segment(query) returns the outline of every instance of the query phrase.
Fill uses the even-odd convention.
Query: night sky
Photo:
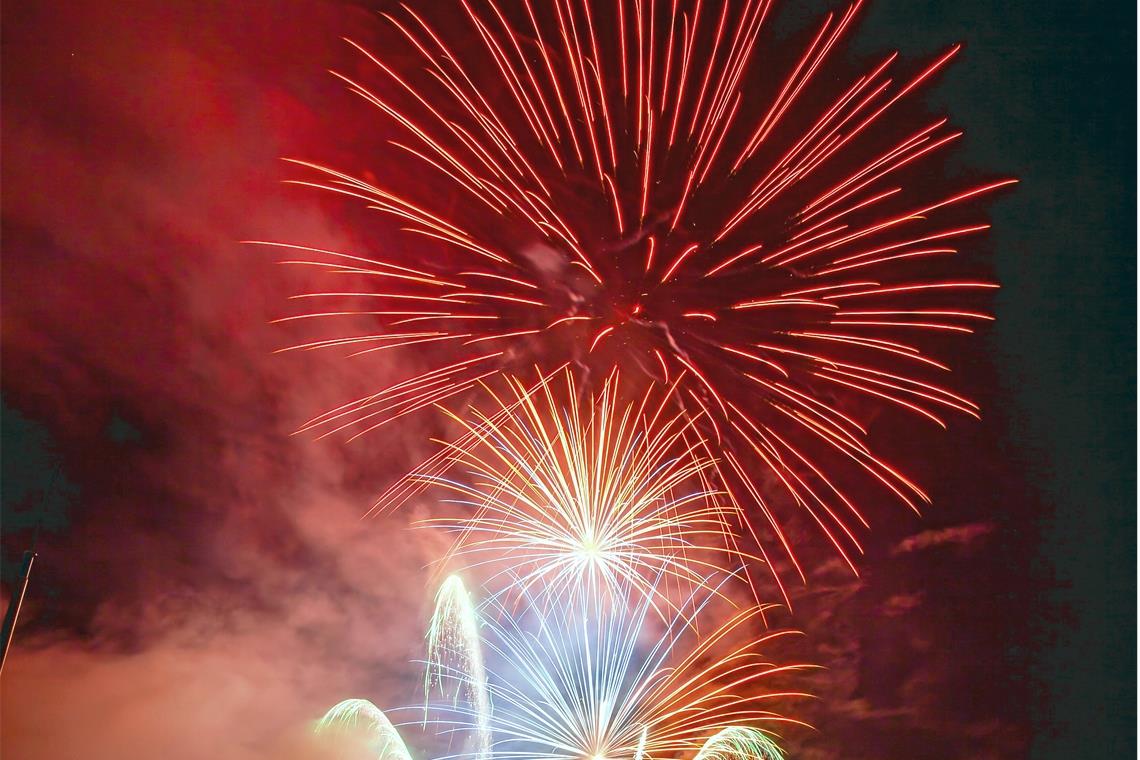
[[[280,159],[299,156],[357,170],[386,168],[379,118],[324,71],[356,65],[341,36],[373,40],[380,22],[367,2],[9,3],[3,24],[2,409],[4,603],[20,557],[39,523],[37,564],[3,683],[3,751],[10,758],[307,758],[307,723],[345,696],[367,697],[382,707],[415,700],[432,562],[445,547],[430,533],[406,530],[425,505],[366,522],[358,520],[380,490],[430,450],[414,424],[384,429],[351,444],[289,435],[310,416],[379,387],[396,370],[381,361],[352,363],[319,353],[273,353],[291,338],[274,320],[303,280],[242,239],[294,240],[334,249],[379,243],[385,228],[314,192],[281,184],[295,175]],[[988,207],[994,229],[980,246],[999,282],[995,325],[961,346],[959,386],[984,407],[983,421],[955,420],[946,433],[896,440],[935,502],[920,519],[892,503],[877,507],[859,579],[834,562],[823,563],[793,595],[795,616],[780,621],[806,632],[793,655],[827,666],[806,685],[820,698],[795,712],[818,728],[787,733],[790,759],[1112,757],[1135,755],[1136,489],[1135,6],[1121,3],[935,2],[876,0],[849,39],[852,57],[898,49],[911,61],[964,41],[965,51],[924,100],[967,132],[946,171],[1018,176],[1022,183]],[[773,28],[800,29],[829,3],[785,4]]]

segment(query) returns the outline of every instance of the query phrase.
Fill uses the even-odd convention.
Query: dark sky
[[[30,535],[30,508],[43,514],[38,563],[3,687],[3,747],[11,758],[302,757],[305,723],[344,696],[364,696],[383,706],[413,700],[430,562],[442,549],[427,535],[403,531],[419,508],[368,523],[356,520],[388,477],[425,450],[416,430],[386,430],[350,445],[289,435],[309,416],[380,385],[386,366],[333,361],[321,355],[273,354],[288,338],[272,324],[298,280],[239,239],[297,239],[332,248],[377,242],[336,204],[280,183],[290,174],[278,158],[293,155],[363,168],[379,146],[376,117],[324,72],[352,60],[340,36],[371,38],[377,21],[365,5],[314,1],[278,3],[9,3],[3,24],[3,547],[5,590]],[[1135,754],[1135,365],[1135,6],[1114,3],[1050,4],[877,0],[865,13],[851,43],[856,56],[896,48],[913,58],[965,41],[963,56],[928,94],[929,107],[950,113],[967,134],[949,169],[1016,175],[1022,183],[990,207],[994,229],[984,244],[1000,283],[994,326],[956,361],[986,416],[924,440],[919,466],[935,502],[924,518],[880,509],[860,580],[824,565],[796,595],[796,624],[808,634],[799,656],[828,666],[810,686],[822,698],[801,713],[820,730],[789,734],[791,758],[1019,758],[1126,757]],[[786,8],[777,22],[792,29],[816,13]]]

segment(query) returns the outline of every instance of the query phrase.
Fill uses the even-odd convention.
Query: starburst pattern
[[[958,45],[908,73],[893,53],[851,75],[837,54],[861,3],[827,15],[800,43],[763,48],[773,8],[767,0],[717,4],[694,0],[622,0],[604,7],[584,0],[461,3],[449,20],[408,7],[385,16],[401,42],[381,56],[354,42],[367,67],[343,81],[391,123],[403,181],[391,187],[308,161],[309,184],[360,201],[401,227],[417,251],[382,257],[275,243],[300,254],[289,262],[322,271],[343,285],[297,296],[313,308],[285,319],[333,325],[333,336],[299,343],[298,349],[347,348],[354,356],[414,346],[424,369],[308,421],[303,430],[354,437],[427,407],[465,404],[503,370],[580,368],[584,377],[606,377],[615,366],[647,383],[678,384],[674,404],[698,423],[717,475],[765,557],[776,546],[801,576],[789,523],[813,524],[850,565],[867,521],[850,492],[853,487],[893,497],[917,510],[928,498],[919,486],[872,448],[869,420],[884,410],[897,410],[944,428],[946,412],[977,417],[978,407],[937,379],[950,368],[930,353],[988,320],[983,295],[993,286],[960,250],[989,226],[977,213],[978,201],[1013,179],[952,187],[931,179],[943,154],[962,136],[942,118],[921,117],[912,100],[958,52]],[[406,480],[381,497],[381,506],[399,502],[410,494]]]
[[[500,399],[490,412],[473,411],[463,425],[478,444],[443,444],[453,457],[447,468],[450,477],[423,475],[424,480],[454,494],[464,512],[461,518],[426,520],[427,525],[447,527],[458,534],[452,554],[473,567],[485,563],[495,567],[507,593],[562,599],[581,593],[611,593],[622,597],[627,589],[652,598],[653,606],[670,607],[670,588],[686,596],[713,576],[732,575],[751,560],[736,548],[733,511],[709,481],[714,462],[701,456],[702,440],[690,419],[670,403],[676,387],[624,402],[617,372],[596,393],[582,399],[572,374],[565,371],[534,388],[514,379],[511,395]]]

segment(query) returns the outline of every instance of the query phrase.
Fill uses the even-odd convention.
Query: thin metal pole
[[[36,554],[33,550],[24,551],[17,587],[10,602],[4,619],[0,642],[0,672],[2,672],[5,663],[15,627],[28,585],[31,570]]]

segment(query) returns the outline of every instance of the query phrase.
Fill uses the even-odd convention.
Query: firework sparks
[[[513,380],[513,392],[490,414],[474,411],[465,428],[478,444],[444,444],[454,459],[446,469],[457,471],[455,477],[422,476],[459,496],[455,500],[471,512],[461,520],[427,520],[460,532],[452,553],[477,564],[484,561],[498,568],[509,592],[559,598],[581,593],[620,594],[625,588],[671,605],[667,587],[676,587],[686,596],[713,574],[729,573],[746,558],[736,549],[732,514],[709,484],[713,462],[700,455],[701,439],[686,414],[674,410],[670,400],[676,388],[624,403],[617,373],[604,384],[600,393],[581,400],[571,372],[565,371],[534,389]]]
[[[756,729],[743,726],[732,726],[722,730],[709,739],[697,754],[695,760],[784,760],[784,754],[770,736]]]
[[[603,378],[615,367],[646,380],[676,385],[672,403],[698,424],[705,446],[716,449],[715,480],[739,509],[764,558],[776,547],[803,577],[788,527],[800,520],[820,531],[852,568],[867,521],[849,493],[853,476],[916,510],[928,499],[921,488],[871,447],[868,419],[885,408],[945,428],[947,413],[978,417],[978,407],[938,379],[950,369],[932,354],[988,320],[984,295],[997,285],[975,274],[960,248],[989,227],[978,218],[978,202],[1014,180],[947,188],[931,187],[932,167],[960,136],[943,118],[919,119],[908,103],[958,53],[958,45],[908,74],[893,53],[853,77],[833,60],[862,3],[825,16],[779,79],[752,70],[771,11],[769,0],[720,5],[686,2],[556,0],[546,8],[522,3],[462,2],[458,17],[438,28],[410,7],[385,16],[418,65],[397,67],[353,42],[374,73],[340,77],[402,133],[392,147],[421,170],[422,180],[394,189],[310,162],[307,184],[354,199],[390,219],[431,254],[375,256],[272,243],[297,254],[289,263],[322,271],[339,284],[298,295],[298,303],[314,307],[285,319],[332,325],[333,336],[303,342],[294,349],[342,349],[355,356],[414,346],[427,368],[310,420],[303,430],[355,437],[423,408],[452,404],[484,391],[495,372],[572,365]],[[380,500],[386,506],[407,497],[410,485],[403,481]]]
[[[799,722],[773,711],[773,702],[808,696],[798,692],[765,690],[773,678],[811,666],[773,664],[762,650],[790,631],[757,634],[764,610],[757,606],[737,611],[722,624],[698,638],[694,628],[696,613],[674,617],[663,632],[646,642],[648,603],[629,608],[598,604],[583,595],[548,614],[533,616],[488,615],[487,648],[511,671],[491,680],[497,757],[532,757],[541,760],[635,760],[640,757],[693,756],[706,747],[705,757],[729,753],[728,740],[713,744],[707,739],[726,727],[750,725],[739,735],[751,737],[751,746],[761,746],[759,725],[769,727]]]
[[[329,737],[345,745],[341,748],[356,747],[367,751],[377,760],[411,760],[411,756],[399,732],[382,711],[366,699],[347,699],[333,706],[316,724],[313,731],[319,736]]]
[[[777,688],[786,677],[815,666],[803,664],[778,664],[764,651],[797,631],[768,631],[763,616],[773,605],[734,608],[709,630],[700,631],[698,621],[719,598],[714,589],[698,588],[699,597],[667,619],[651,616],[651,597],[629,606],[598,595],[572,595],[540,606],[531,598],[509,610],[493,596],[477,608],[461,580],[452,575],[440,587],[428,632],[425,688],[429,692],[447,680],[458,684],[453,691],[469,695],[435,705],[442,723],[477,736],[478,742],[447,758],[525,757],[534,760],[637,760],[657,756],[685,756],[700,760],[783,760],[774,728],[784,724],[808,725],[775,711],[774,706],[811,695]],[[381,710],[365,699],[349,699],[336,704],[316,724],[313,731],[348,751],[366,752],[380,760],[412,760],[400,733]]]
[[[437,593],[435,609],[429,625],[427,640],[427,656],[424,681],[425,711],[430,704],[431,692],[437,686],[446,693],[451,692],[456,703],[461,699],[466,700],[474,720],[474,731],[477,748],[473,754],[476,760],[490,759],[491,741],[489,723],[490,705],[477,615],[469,593],[459,576],[452,575],[445,580]]]

